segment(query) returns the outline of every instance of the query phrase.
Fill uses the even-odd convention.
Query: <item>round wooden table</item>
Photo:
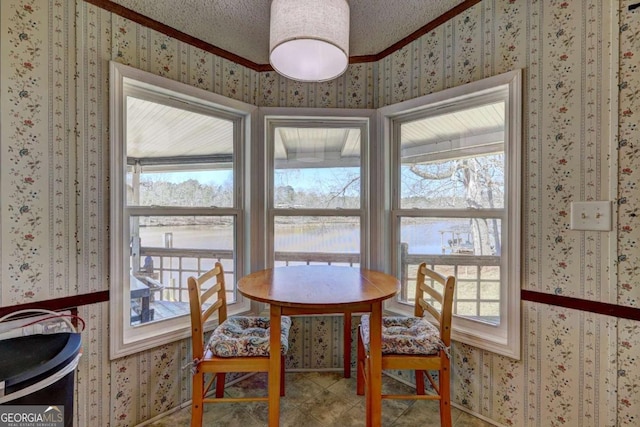
[[[400,286],[398,279],[382,272],[356,268],[325,265],[305,265],[272,268],[259,271],[243,277],[238,281],[238,291],[247,298],[270,304],[270,365],[268,383],[269,407],[269,426],[275,427],[279,425],[280,396],[279,389],[280,357],[280,319],[282,315],[304,315],[335,313],[371,312],[370,358],[371,374],[367,405],[367,425],[379,426],[381,422],[381,389],[382,369],[381,344],[382,302],[398,293]],[[350,351],[350,347],[343,350]]]

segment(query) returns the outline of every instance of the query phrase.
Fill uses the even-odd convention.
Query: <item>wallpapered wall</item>
[[[108,289],[108,63],[111,59],[259,106],[376,108],[517,68],[524,69],[524,149],[523,288],[637,307],[640,301],[639,192],[636,184],[640,167],[637,120],[639,98],[640,14],[626,11],[631,1],[486,0],[376,64],[352,64],[345,75],[334,81],[318,84],[293,83],[272,72],[258,73],[175,40],[79,0],[1,0],[0,5],[0,176],[1,268],[0,305],[4,306]],[[523,303],[522,360],[515,361],[461,344],[454,345],[454,402],[506,426],[631,426],[640,423],[639,323],[533,303]],[[78,373],[77,425],[130,426],[173,408],[190,397],[189,373],[181,369],[190,359],[190,342],[183,341],[110,362],[108,358],[108,304],[96,304],[80,309],[89,327],[83,334],[83,354]],[[290,367],[327,368],[341,366],[341,322],[339,318],[303,318],[293,327]],[[568,230],[570,200],[617,200],[617,229],[612,233],[579,232]]]

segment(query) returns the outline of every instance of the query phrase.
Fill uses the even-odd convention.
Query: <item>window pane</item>
[[[402,288],[398,297],[400,302],[413,304],[415,299],[415,285],[418,264],[426,262],[428,267],[444,275],[454,275],[457,279],[454,301],[454,314],[496,325],[500,323],[500,233],[501,220],[492,218],[487,219],[424,218],[404,217],[400,219],[401,228],[400,233],[401,237],[399,263]]]
[[[477,208],[502,208],[504,204],[504,174],[505,170],[504,147],[504,103],[500,102],[479,107],[407,122],[400,125],[400,150],[401,164],[400,175],[401,197],[400,204],[401,208],[441,208],[456,209]]]
[[[159,206],[233,207],[233,173],[232,169],[224,170],[194,171],[189,170],[158,172],[146,172],[142,170],[139,176],[138,196],[135,196],[132,183],[134,178],[134,167],[127,167],[127,205],[150,206],[154,205]]]
[[[127,101],[126,149],[127,155],[127,204],[145,206],[210,206],[233,207],[233,162],[234,126],[231,120],[215,117],[128,96]]]
[[[143,216],[131,218],[130,222],[131,310],[131,324],[139,324],[189,314],[187,280],[188,276],[196,276],[212,268],[217,261],[221,262],[225,270],[227,297],[229,303],[235,302],[235,286],[234,259],[235,247],[234,238],[235,222],[233,216]]]
[[[430,218],[402,217],[400,221],[400,232],[402,247],[402,251],[414,255],[426,254],[457,255],[500,255],[501,241],[501,220],[496,218]]]
[[[275,266],[305,264],[326,264],[359,266],[360,260],[360,220],[356,217],[325,217],[279,216],[274,218],[274,234]]]
[[[403,264],[404,268],[401,279],[403,286],[398,297],[400,302],[413,305],[415,300],[417,268],[421,262],[426,262],[428,267],[444,275],[454,275],[457,280],[454,298],[453,312],[455,315],[495,325],[499,325],[501,321],[500,314],[500,266],[495,264],[500,261],[491,256],[483,261],[473,261],[472,257],[465,258],[472,262],[467,263],[462,259],[443,256],[424,256],[420,257],[410,256]],[[476,271],[476,278],[470,279],[469,271]],[[489,265],[480,266],[479,262],[484,262]]]
[[[456,289],[454,301],[454,314],[482,321],[488,323],[496,325],[500,323],[500,266],[457,266],[458,271]],[[476,277],[470,279],[468,274],[464,274],[464,271],[472,269],[478,272]]]
[[[360,207],[360,172],[361,130],[356,128],[304,128],[276,127],[274,137],[274,208],[352,208],[356,209]]]

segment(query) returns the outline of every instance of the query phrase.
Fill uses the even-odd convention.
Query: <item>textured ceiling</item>
[[[112,0],[113,2],[160,22],[182,32],[258,64],[268,64],[270,0]],[[375,55],[401,40],[466,0],[349,0],[350,8],[350,56]]]

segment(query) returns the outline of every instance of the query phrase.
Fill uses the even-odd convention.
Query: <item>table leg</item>
[[[279,427],[280,398],[280,392],[281,344],[280,340],[281,332],[281,319],[282,307],[271,304],[270,309],[270,354],[268,380],[269,425],[271,427]]]
[[[382,357],[381,350],[382,328],[382,302],[373,303],[370,321],[370,356],[369,360],[370,366],[369,372],[370,376],[369,380],[370,382],[369,386],[370,396],[369,394],[371,413],[371,426],[381,426],[382,413],[382,401],[381,397],[382,391]]]
[[[365,427],[372,427],[372,419],[371,396],[371,389],[369,385],[371,380],[370,357],[366,357],[364,364],[364,371],[365,393],[365,411],[366,415],[365,420]]]
[[[351,339],[352,317],[352,313],[347,311],[348,312],[344,312],[344,343],[343,347],[344,355],[344,378],[351,378]]]

